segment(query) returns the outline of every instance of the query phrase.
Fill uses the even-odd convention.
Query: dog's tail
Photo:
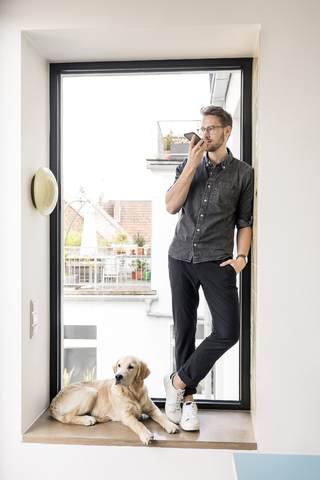
[[[62,415],[61,415],[59,410],[56,406],[54,400],[53,400],[50,405],[50,413],[53,418],[61,422],[62,420]]]

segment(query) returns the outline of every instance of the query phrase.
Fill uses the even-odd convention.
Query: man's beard
[[[211,143],[208,145],[207,146],[207,151],[210,152],[214,152],[218,150],[224,143],[225,141],[225,137],[224,132],[222,132],[218,139],[217,139],[215,143]]]

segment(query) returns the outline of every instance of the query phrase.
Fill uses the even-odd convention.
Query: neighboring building
[[[110,242],[112,243],[119,232],[127,235],[130,242],[133,241],[134,235],[138,232],[142,235],[146,242],[151,243],[152,239],[152,201],[125,201],[113,200],[102,204],[96,203],[85,197],[83,202],[75,198],[64,192],[64,229],[65,235],[69,230],[76,234],[82,234],[83,229],[85,209],[83,207],[86,200],[90,203],[94,210],[94,215],[97,232],[97,243]]]
[[[82,234],[84,223],[85,209],[84,205],[88,201],[94,210],[94,216],[97,234],[97,244],[103,244],[103,242],[108,242],[112,243],[119,232],[127,235],[129,240],[132,241],[131,235],[110,215],[97,203],[94,202],[84,196],[82,201],[71,196],[66,192],[64,192],[64,237],[67,233],[69,236],[71,231],[75,234]],[[150,223],[150,231],[151,229],[151,221]]]
[[[142,235],[146,242],[152,242],[152,201],[132,201],[110,200],[109,201],[101,204],[102,208],[132,237],[138,232]]]

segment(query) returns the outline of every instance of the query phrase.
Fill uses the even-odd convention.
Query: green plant
[[[128,244],[129,242],[127,234],[121,232],[117,232],[115,239],[115,244]]]
[[[163,141],[163,147],[164,151],[166,151],[170,150],[171,146],[171,143],[173,143],[173,133],[171,128],[169,132],[164,138]]]
[[[70,371],[69,373],[66,368],[64,369],[63,376],[63,386],[65,387],[69,385],[71,380],[72,375],[75,367],[73,367]]]
[[[71,229],[68,234],[68,236],[66,246],[81,246],[82,234],[83,233],[76,233]],[[64,235],[64,239],[65,241],[66,232]]]
[[[145,244],[145,240],[142,235],[141,236],[139,232],[136,232],[138,233],[134,235],[133,238],[134,243],[139,247],[143,247]]]
[[[103,239],[100,237],[98,237],[98,246],[100,247],[111,246],[111,241],[104,239]]]
[[[84,380],[88,381],[89,380],[95,380],[96,376],[95,377],[96,366],[95,364],[91,370],[90,371],[86,365],[86,370],[83,375],[84,375]]]
[[[128,265],[134,269],[143,269],[147,264],[147,262],[139,258],[133,261]]]
[[[90,259],[89,258],[85,258],[84,260],[86,264],[87,263],[88,264],[91,271],[95,270],[94,269],[94,263],[90,263]]]

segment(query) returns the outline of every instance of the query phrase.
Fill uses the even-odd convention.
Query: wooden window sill
[[[187,432],[180,429],[180,433],[171,435],[166,432],[156,423],[147,417],[142,420],[154,435],[154,439],[148,447],[208,449],[251,450],[256,450],[257,446],[252,425],[250,412],[232,411],[199,410],[200,432]],[[103,424],[98,424],[89,427],[63,424],[53,419],[48,408],[39,418],[23,435],[22,442],[29,443],[84,445],[123,446],[139,446],[144,447],[139,438],[127,427],[118,422],[110,422]]]

